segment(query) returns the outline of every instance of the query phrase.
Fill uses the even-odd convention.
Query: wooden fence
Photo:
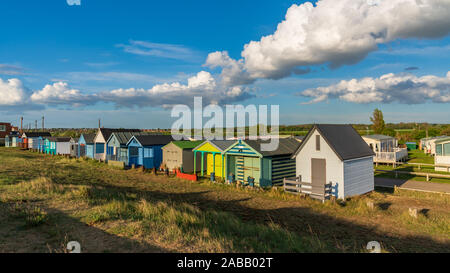
[[[316,186],[309,182],[303,182],[298,178],[295,180],[286,179],[286,177],[283,182],[285,192],[296,194],[305,194],[310,196],[313,198],[318,199],[324,201],[328,199],[332,196],[332,184],[330,183],[323,186]]]
[[[394,170],[375,170],[375,172],[389,173],[393,173],[397,179],[399,174],[413,175],[416,176],[426,177],[426,181],[430,181],[431,178],[443,178],[450,179],[450,175],[431,173],[413,172]]]

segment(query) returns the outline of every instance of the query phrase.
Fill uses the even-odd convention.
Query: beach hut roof
[[[134,136],[130,139],[129,143],[134,137],[142,146],[165,145],[173,141],[173,139],[171,135],[140,135],[138,136]]]
[[[278,139],[278,148],[272,151],[263,151],[261,147],[261,145],[270,143],[272,141],[267,139],[263,140],[245,140],[244,142],[246,143],[256,151],[265,157],[285,155],[291,155],[296,152],[296,150],[300,147],[301,143],[293,138],[288,138],[284,139]]]
[[[94,133],[90,134],[82,134],[83,137],[87,145],[88,144],[94,144],[94,141],[96,134]]]
[[[301,150],[305,146],[315,129],[317,129],[320,134],[341,160],[347,160],[366,157],[373,156],[375,155],[371,148],[367,144],[358,133],[351,125],[322,124],[316,124],[308,133],[305,139],[301,144],[294,156],[295,157]]]

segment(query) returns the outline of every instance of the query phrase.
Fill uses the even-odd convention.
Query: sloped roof
[[[299,141],[293,138],[281,138],[277,140],[279,141],[277,149],[273,151],[262,151],[261,146],[262,144],[266,144],[270,143],[271,140],[245,140],[244,142],[246,143],[255,150],[265,157],[268,156],[293,155],[301,144]]]
[[[232,144],[236,143],[236,141],[234,140],[211,140],[213,141],[209,141],[223,151],[229,148]]]
[[[51,137],[51,136],[50,132],[26,132],[24,133],[26,137],[30,138],[43,137]]]
[[[128,132],[113,132],[109,138],[107,139],[107,143],[114,135],[118,141],[120,145],[126,145],[130,139],[134,136],[145,135],[158,135],[158,134],[151,132],[144,132],[140,131],[136,132],[132,131],[133,132],[126,131]]]
[[[305,139],[301,144],[301,145],[295,153],[294,157],[298,155],[302,148],[306,145],[315,129],[317,129],[321,135],[328,144],[333,150],[336,154],[342,161],[347,160],[366,157],[375,155],[368,145],[351,125],[320,124],[317,124],[309,131]]]
[[[202,141],[172,141],[172,143],[182,149],[192,149],[196,147],[202,143],[204,142]]]
[[[161,145],[165,145],[171,142],[173,139],[171,135],[142,135],[138,136],[134,136],[139,142],[140,144],[144,146]]]
[[[137,129],[117,129],[105,128],[101,128],[99,129],[105,140],[106,141],[108,140],[112,133],[119,132],[140,132],[143,130]]]
[[[71,138],[69,137],[48,137],[47,139],[52,142],[70,142]]]
[[[379,134],[376,134],[372,135],[365,135],[361,137],[372,139],[375,140],[383,140],[392,139],[395,137],[393,137]]]
[[[94,141],[96,134],[94,133],[90,134],[82,134],[83,137],[87,145],[88,144],[93,144],[94,142]]]

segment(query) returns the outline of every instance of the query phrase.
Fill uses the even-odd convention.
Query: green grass
[[[192,182],[155,175],[137,170],[118,170],[92,160],[77,160],[54,156],[46,156],[30,152],[0,148],[0,223],[0,249],[5,252],[63,252],[68,241],[76,240],[81,243],[83,252],[364,252],[367,242],[376,240],[381,242],[385,252],[441,252],[450,250],[449,222],[450,216],[450,196],[437,194],[379,191],[359,197],[322,204],[318,201],[285,193],[276,189],[263,190],[233,187],[208,181]],[[411,219],[406,213],[411,206],[426,210],[416,219]],[[373,209],[366,204],[374,203]]]
[[[408,151],[409,157],[409,161],[407,162],[414,163],[419,163],[434,164],[434,157],[426,154],[422,151],[418,150]]]

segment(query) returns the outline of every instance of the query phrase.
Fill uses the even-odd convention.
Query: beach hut
[[[40,150],[44,143],[44,138],[47,137],[51,137],[51,134],[48,132],[24,132],[22,136],[23,141],[24,145],[23,148],[26,148],[36,150]]]
[[[299,181],[304,182],[311,183],[311,188],[319,188],[331,183],[333,190],[333,194],[338,198],[343,198],[363,194],[374,190],[374,183],[373,160],[374,152],[351,125],[320,125],[318,124],[313,126],[300,146],[293,156],[296,160],[296,176]]]
[[[70,156],[74,157],[78,157],[78,153],[79,149],[78,148],[78,144],[79,138],[71,138],[70,141]]]
[[[109,138],[106,143],[106,150],[107,154],[106,159],[108,161],[116,161],[123,162],[127,164],[128,160],[128,149],[127,144],[132,136],[149,135],[156,135],[155,133],[149,132],[113,132]]]
[[[230,146],[238,141],[235,140],[209,140],[201,143],[200,145],[193,149],[194,155],[194,169],[197,169],[197,156],[199,156],[201,165],[200,170],[200,175],[203,176],[205,175],[210,176],[213,172],[216,177],[220,177],[225,178],[227,175],[223,167],[226,163],[224,151],[230,147]]]
[[[106,161],[107,150],[106,143],[107,141],[110,137],[112,133],[117,132],[141,132],[141,130],[137,129],[117,129],[103,128],[99,128],[94,139],[94,158],[97,160],[101,160]]]
[[[204,141],[173,141],[168,144],[162,148],[163,152],[163,163],[171,172],[179,168],[185,173],[194,173],[193,152],[192,150]],[[197,160],[196,165],[197,171],[200,171],[201,161],[200,156]]]
[[[78,141],[78,150],[79,148],[78,155],[79,157],[83,157],[94,158],[94,141],[96,134],[94,133],[92,134],[81,134],[81,135]]]
[[[263,148],[264,144],[268,145],[270,140],[240,140],[232,145],[224,151],[226,164],[225,169],[225,173],[230,176],[235,178],[236,181],[246,183],[253,182],[255,186],[268,187],[282,183],[284,178],[294,178],[296,175],[296,163],[292,156],[297,150],[301,143],[294,138],[279,138],[277,148],[266,152]]]
[[[132,137],[127,144],[128,150],[128,166],[133,166],[138,167],[142,166],[147,169],[156,168],[160,168],[162,161],[162,147],[173,141],[172,136],[168,135],[141,135]]]
[[[20,133],[17,131],[12,131],[9,133],[10,134],[5,136],[5,146],[8,147],[17,147],[17,144],[20,138]]]
[[[449,172],[450,170],[450,137],[446,137],[448,138],[442,138],[439,140],[435,142],[435,149],[436,153],[435,158],[435,169],[436,171],[440,171]]]
[[[70,155],[70,137],[49,137],[45,140],[48,141],[49,149],[49,154],[58,155]],[[47,145],[47,141],[46,144],[44,145]]]

